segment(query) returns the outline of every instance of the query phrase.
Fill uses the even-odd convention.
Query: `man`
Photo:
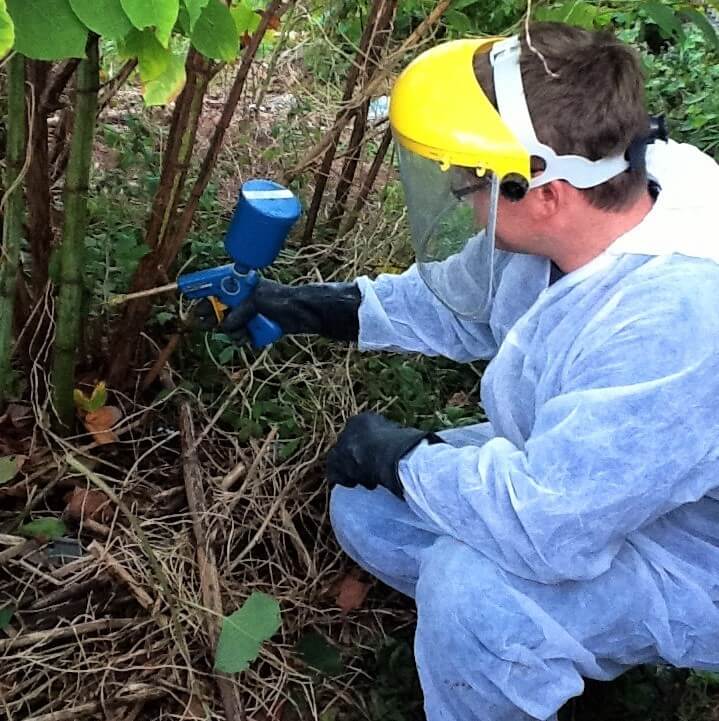
[[[535,24],[526,38],[448,42],[421,55],[401,74],[392,93],[391,115],[418,261],[404,275],[289,288],[263,280],[252,302],[230,315],[224,329],[240,338],[247,318],[260,311],[290,333],[321,333],[332,338],[359,341],[360,349],[417,352],[465,361],[493,358],[482,379],[482,401],[489,423],[435,434],[398,426],[373,413],[351,419],[328,458],[333,528],[344,549],[369,572],[416,600],[418,615],[415,652],[429,721],[548,719],[583,688],[583,677],[611,679],[632,665],[661,661],[684,667],[719,669],[719,264],[714,207],[719,167],[693,147],[655,140],[644,105],[643,81],[637,56],[613,37],[556,24]],[[483,230],[466,243],[470,219]]]

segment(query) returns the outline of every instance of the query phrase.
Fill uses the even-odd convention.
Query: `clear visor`
[[[438,162],[423,157],[399,145],[400,174],[404,188],[412,241],[419,272],[425,283],[439,300],[461,318],[469,320],[487,320],[494,292],[493,283],[496,215],[499,195],[499,178],[489,171],[479,177],[474,169],[455,166],[443,170]]]

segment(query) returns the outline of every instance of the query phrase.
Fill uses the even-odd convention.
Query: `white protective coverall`
[[[611,679],[630,666],[662,660],[677,666],[719,670],[719,235],[717,228],[719,165],[690,145],[657,143],[648,150],[648,170],[662,188],[649,216],[592,261],[549,286],[550,261],[529,255],[502,254],[494,302],[487,323],[461,321],[433,297],[413,266],[403,275],[361,279],[360,348],[438,354],[461,362],[493,358],[482,379],[481,398],[489,423],[442,433],[447,444],[421,443],[399,463],[405,502],[383,490],[334,488],[331,506],[332,522],[341,545],[358,563],[391,586],[415,598],[418,611],[415,651],[429,721],[550,719],[568,699],[583,692],[583,678]]]

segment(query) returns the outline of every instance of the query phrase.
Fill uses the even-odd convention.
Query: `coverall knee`
[[[415,651],[428,721],[521,721],[525,719],[551,719],[567,700],[583,691],[583,677],[610,680],[631,665],[658,660],[652,640],[643,630],[642,620],[650,612],[643,600],[641,575],[637,576],[630,548],[604,576],[590,581],[543,584],[512,576],[479,552],[450,537],[440,535],[418,520],[402,501],[383,491],[337,488],[333,491],[331,509],[333,525],[340,544],[361,566],[391,586],[415,598],[418,611]],[[616,637],[622,638],[622,657],[613,657]]]

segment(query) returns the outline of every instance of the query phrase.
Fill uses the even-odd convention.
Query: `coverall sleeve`
[[[386,350],[411,353],[415,352],[430,356],[443,356],[459,362],[465,362],[491,358],[496,352],[498,345],[488,322],[460,320],[433,295],[418,273],[415,265],[400,275],[383,274],[372,280],[364,276],[356,280],[362,294],[362,300],[359,311],[359,350]]]
[[[594,578],[605,572],[629,534],[681,505],[698,500],[719,482],[704,464],[717,463],[719,431],[719,341],[716,323],[680,302],[672,312],[655,293],[617,317],[606,317],[578,335],[572,358],[558,374],[560,381],[556,394],[536,407],[534,424],[523,449],[497,436],[480,447],[421,444],[400,462],[399,470],[408,504],[421,517],[428,519],[450,535],[485,553],[506,570],[524,578],[547,583]],[[647,312],[653,301],[661,310]]]

